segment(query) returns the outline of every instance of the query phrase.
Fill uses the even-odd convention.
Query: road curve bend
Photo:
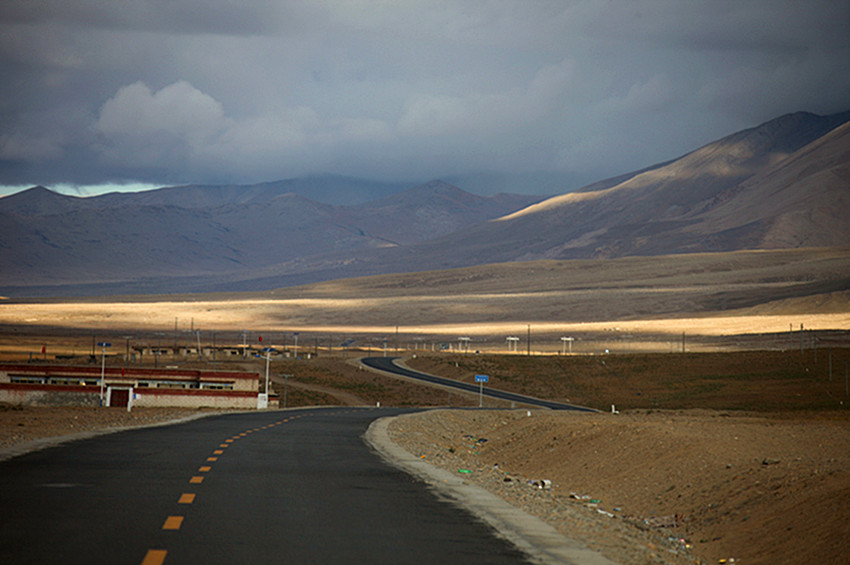
[[[467,383],[414,370],[400,365],[396,362],[401,358],[395,357],[367,357],[359,360],[363,365],[379,372],[388,373],[392,375],[405,377],[441,386],[478,394],[480,390],[479,385]],[[488,387],[482,387],[481,394],[488,397],[528,405],[556,410],[569,410],[587,412],[599,412],[592,408],[542,399],[495,389]]]

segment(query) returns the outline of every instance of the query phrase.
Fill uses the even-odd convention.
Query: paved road
[[[0,462],[0,564],[181,564],[406,563],[513,564],[526,562],[526,557],[466,512],[434,495],[424,484],[382,462],[360,439],[374,418],[400,413],[396,410],[327,408],[223,415],[165,427],[129,431],[71,443]]]
[[[394,363],[397,358],[387,357],[370,357],[361,359],[363,364],[372,368],[419,380],[478,394],[480,385],[468,383],[442,377],[431,375],[399,366]],[[570,410],[590,412],[598,411],[591,408],[541,399],[500,390],[484,386],[483,391],[483,396],[529,405],[543,407],[558,410]]]

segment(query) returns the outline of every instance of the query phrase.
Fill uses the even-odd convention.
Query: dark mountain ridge
[[[57,195],[40,186],[0,200],[0,292],[10,295],[195,292],[264,289],[353,276],[406,272],[528,260],[604,258],[742,250],[846,245],[850,239],[850,125],[846,125],[850,112],[825,117],[799,111],[733,134],[670,161],[596,183],[579,190],[545,199],[515,195],[475,196],[440,180],[353,206],[326,205],[282,190],[283,185],[244,187],[178,187],[136,194],[117,194],[88,199]]]
[[[850,117],[848,113],[825,117],[800,112],[724,138],[667,163],[591,185],[596,187],[556,196],[500,218],[465,228],[443,237],[392,249],[377,249],[352,256],[344,254],[327,255],[308,262],[279,264],[237,284],[244,289],[257,289],[356,276],[452,268],[486,264],[545,259],[592,259],[810,246],[840,246],[848,243],[846,218],[850,212],[846,202],[850,189],[846,132],[850,125],[829,129]],[[783,176],[787,182],[781,188],[773,183],[781,171],[798,171]],[[824,178],[833,179],[827,189]],[[803,223],[799,218],[818,218]],[[779,202],[787,203],[780,211]]]
[[[489,249],[488,262],[540,259],[598,258],[759,248],[763,245],[746,226],[756,220],[755,214],[748,220],[742,217],[736,220],[738,234],[725,234],[721,239],[705,239],[723,225],[720,212],[707,213],[733,194],[747,194],[767,207],[771,201],[771,187],[746,182],[752,179],[770,176],[774,170],[795,162],[814,173],[832,167],[839,171],[848,165],[848,158],[838,148],[816,163],[810,144],[837,146],[847,143],[839,133],[827,135],[850,118],[850,113],[824,117],[802,112],[782,117],[711,143],[663,166],[651,167],[633,175],[620,177],[619,182],[597,183],[588,188],[548,199],[500,219],[453,235],[452,239],[464,241],[464,245],[455,253],[466,253],[466,257],[479,256]],[[847,243],[837,236],[822,239],[824,246]],[[730,218],[738,204],[730,201],[721,212]],[[803,192],[812,188],[795,182],[786,189]],[[447,243],[438,240],[421,244],[419,248]],[[702,226],[700,231],[688,227],[698,224]],[[805,206],[805,197],[798,204]]]
[[[227,279],[231,272],[247,272],[283,262],[303,262],[302,258],[412,243],[442,235],[463,226],[497,217],[543,198],[525,195],[474,196],[438,180],[399,194],[356,206],[331,206],[291,193],[277,193],[279,187],[248,189],[244,195],[232,187],[162,189],[143,193],[118,193],[88,198],[65,196],[39,186],[0,200],[0,264],[4,265],[0,279],[5,286],[107,284],[120,286],[123,281],[162,279],[163,291],[169,291],[169,279],[201,277],[203,284],[217,284],[213,278]],[[203,198],[190,198],[200,192]]]

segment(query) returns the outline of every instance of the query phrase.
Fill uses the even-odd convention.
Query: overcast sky
[[[325,173],[414,182],[477,173],[560,173],[585,183],[670,159],[722,136],[799,109],[826,115],[850,109],[850,2],[835,0],[426,1],[214,0],[2,0],[0,10],[0,186],[125,184],[162,186],[189,183],[251,183]]]

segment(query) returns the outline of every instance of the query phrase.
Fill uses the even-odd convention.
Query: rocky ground
[[[570,537],[582,539],[588,545],[620,563],[845,563],[850,547],[850,422],[844,414],[786,418],[697,411],[613,414],[577,414],[518,410],[510,411],[435,411],[398,418],[390,427],[391,437],[409,452],[463,476],[546,521]]]

